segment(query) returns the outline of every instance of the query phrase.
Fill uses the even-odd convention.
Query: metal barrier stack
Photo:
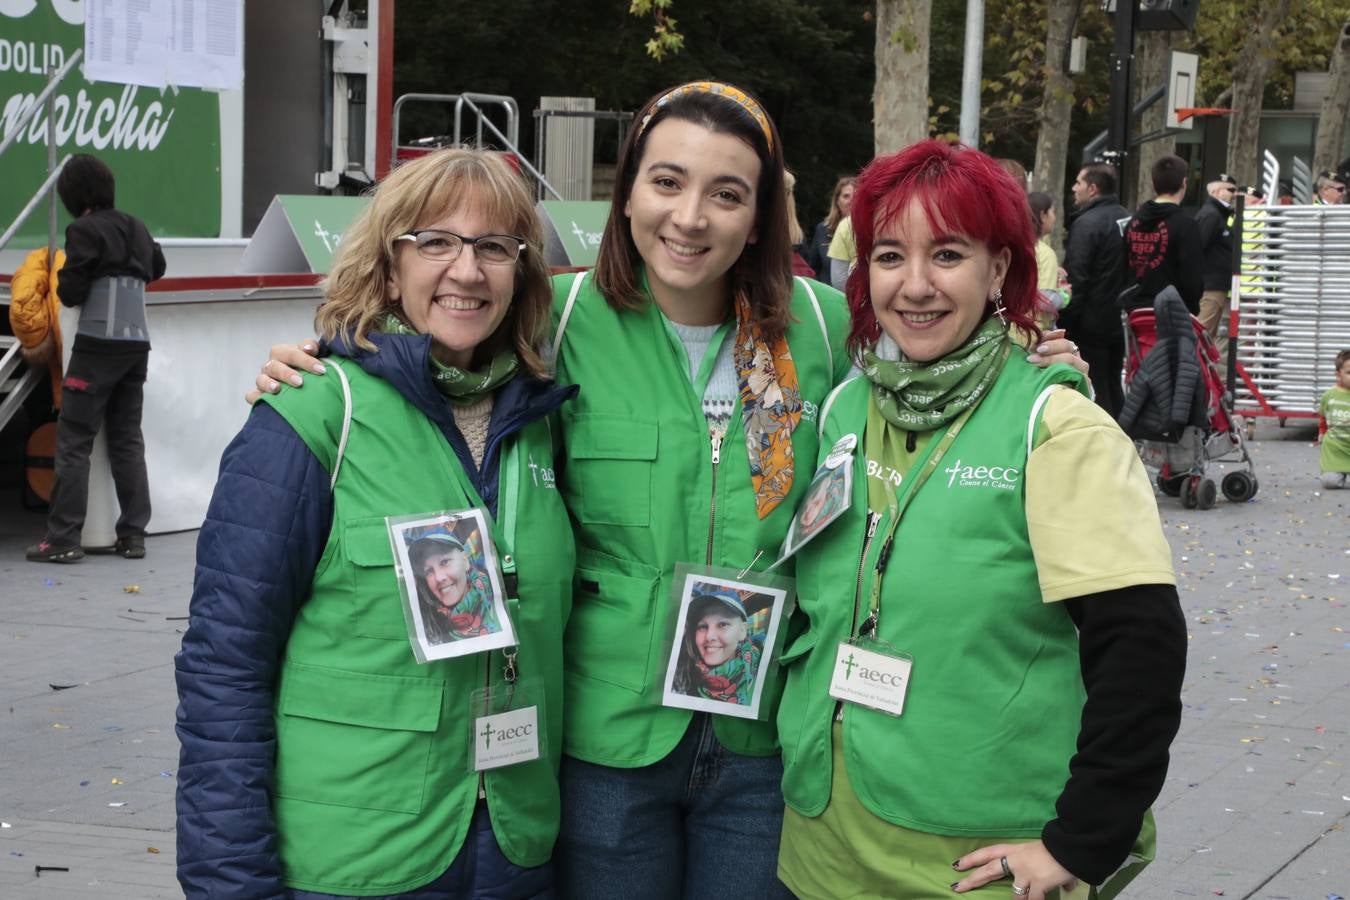
[[[1334,384],[1334,356],[1350,346],[1350,205],[1251,206],[1245,209],[1238,286],[1236,414],[1249,417],[1268,416],[1281,419],[1315,417],[1319,397]]]

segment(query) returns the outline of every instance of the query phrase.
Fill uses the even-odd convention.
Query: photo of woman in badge
[[[817,534],[836,517],[846,505],[851,481],[851,468],[847,465],[841,465],[834,468],[824,468],[813,480],[791,526],[783,551],[784,556],[789,556]]]
[[[752,589],[696,580],[691,577],[680,629],[674,640],[666,700],[668,705],[753,718],[757,713],[757,690],[770,630],[775,596]]]
[[[409,546],[410,576],[415,582],[421,615],[427,642],[435,645],[493,634],[501,630],[492,586],[481,556],[472,557],[465,544],[451,529],[437,529],[419,537]]]

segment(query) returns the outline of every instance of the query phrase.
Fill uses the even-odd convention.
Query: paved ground
[[[1126,893],[1127,898],[1209,897],[1326,900],[1350,896],[1350,619],[1350,495],[1317,492],[1310,433],[1266,430],[1253,449],[1262,490],[1254,503],[1195,513],[1166,498],[1159,500],[1181,579],[1182,602],[1192,629],[1185,718],[1158,810],[1160,858]],[[42,530],[40,518],[19,512],[13,495],[0,496],[0,742],[0,897],[27,900],[176,897],[172,796],[177,749],[173,733],[172,656],[178,645],[189,594],[195,534],[152,537],[146,561],[94,556],[78,566],[38,566],[22,560],[23,546]],[[65,866],[69,871],[34,874],[34,866]]]

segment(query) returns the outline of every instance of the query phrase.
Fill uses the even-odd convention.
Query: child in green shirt
[[[1348,487],[1347,480],[1350,476],[1350,348],[1338,353],[1335,359],[1336,373],[1336,386],[1327,391],[1319,401],[1319,442],[1321,446],[1319,466],[1322,486],[1328,489],[1340,489]]]

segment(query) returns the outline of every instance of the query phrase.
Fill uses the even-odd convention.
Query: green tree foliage
[[[873,26],[866,16],[872,5],[866,0],[675,0],[682,49],[666,51],[659,62],[648,53],[657,4],[645,10],[628,0],[546,0],[500,5],[486,16],[482,4],[455,0],[399,0],[396,18],[394,95],[410,92],[503,94],[514,97],[521,108],[521,150],[534,156],[532,112],[541,96],[593,96],[598,108],[633,111],[658,90],[689,80],[713,77],[743,86],[758,95],[782,132],[788,163],[800,176],[797,189],[803,226],[809,230],[826,212],[828,193],[839,174],[855,171],[871,157],[872,137],[870,102],[873,82]],[[451,132],[444,114],[429,106],[409,107],[402,138]],[[618,141],[614,126],[597,125],[597,162],[613,162]],[[666,17],[672,6],[663,4],[659,10]],[[470,136],[473,126],[466,118],[464,128]]]

